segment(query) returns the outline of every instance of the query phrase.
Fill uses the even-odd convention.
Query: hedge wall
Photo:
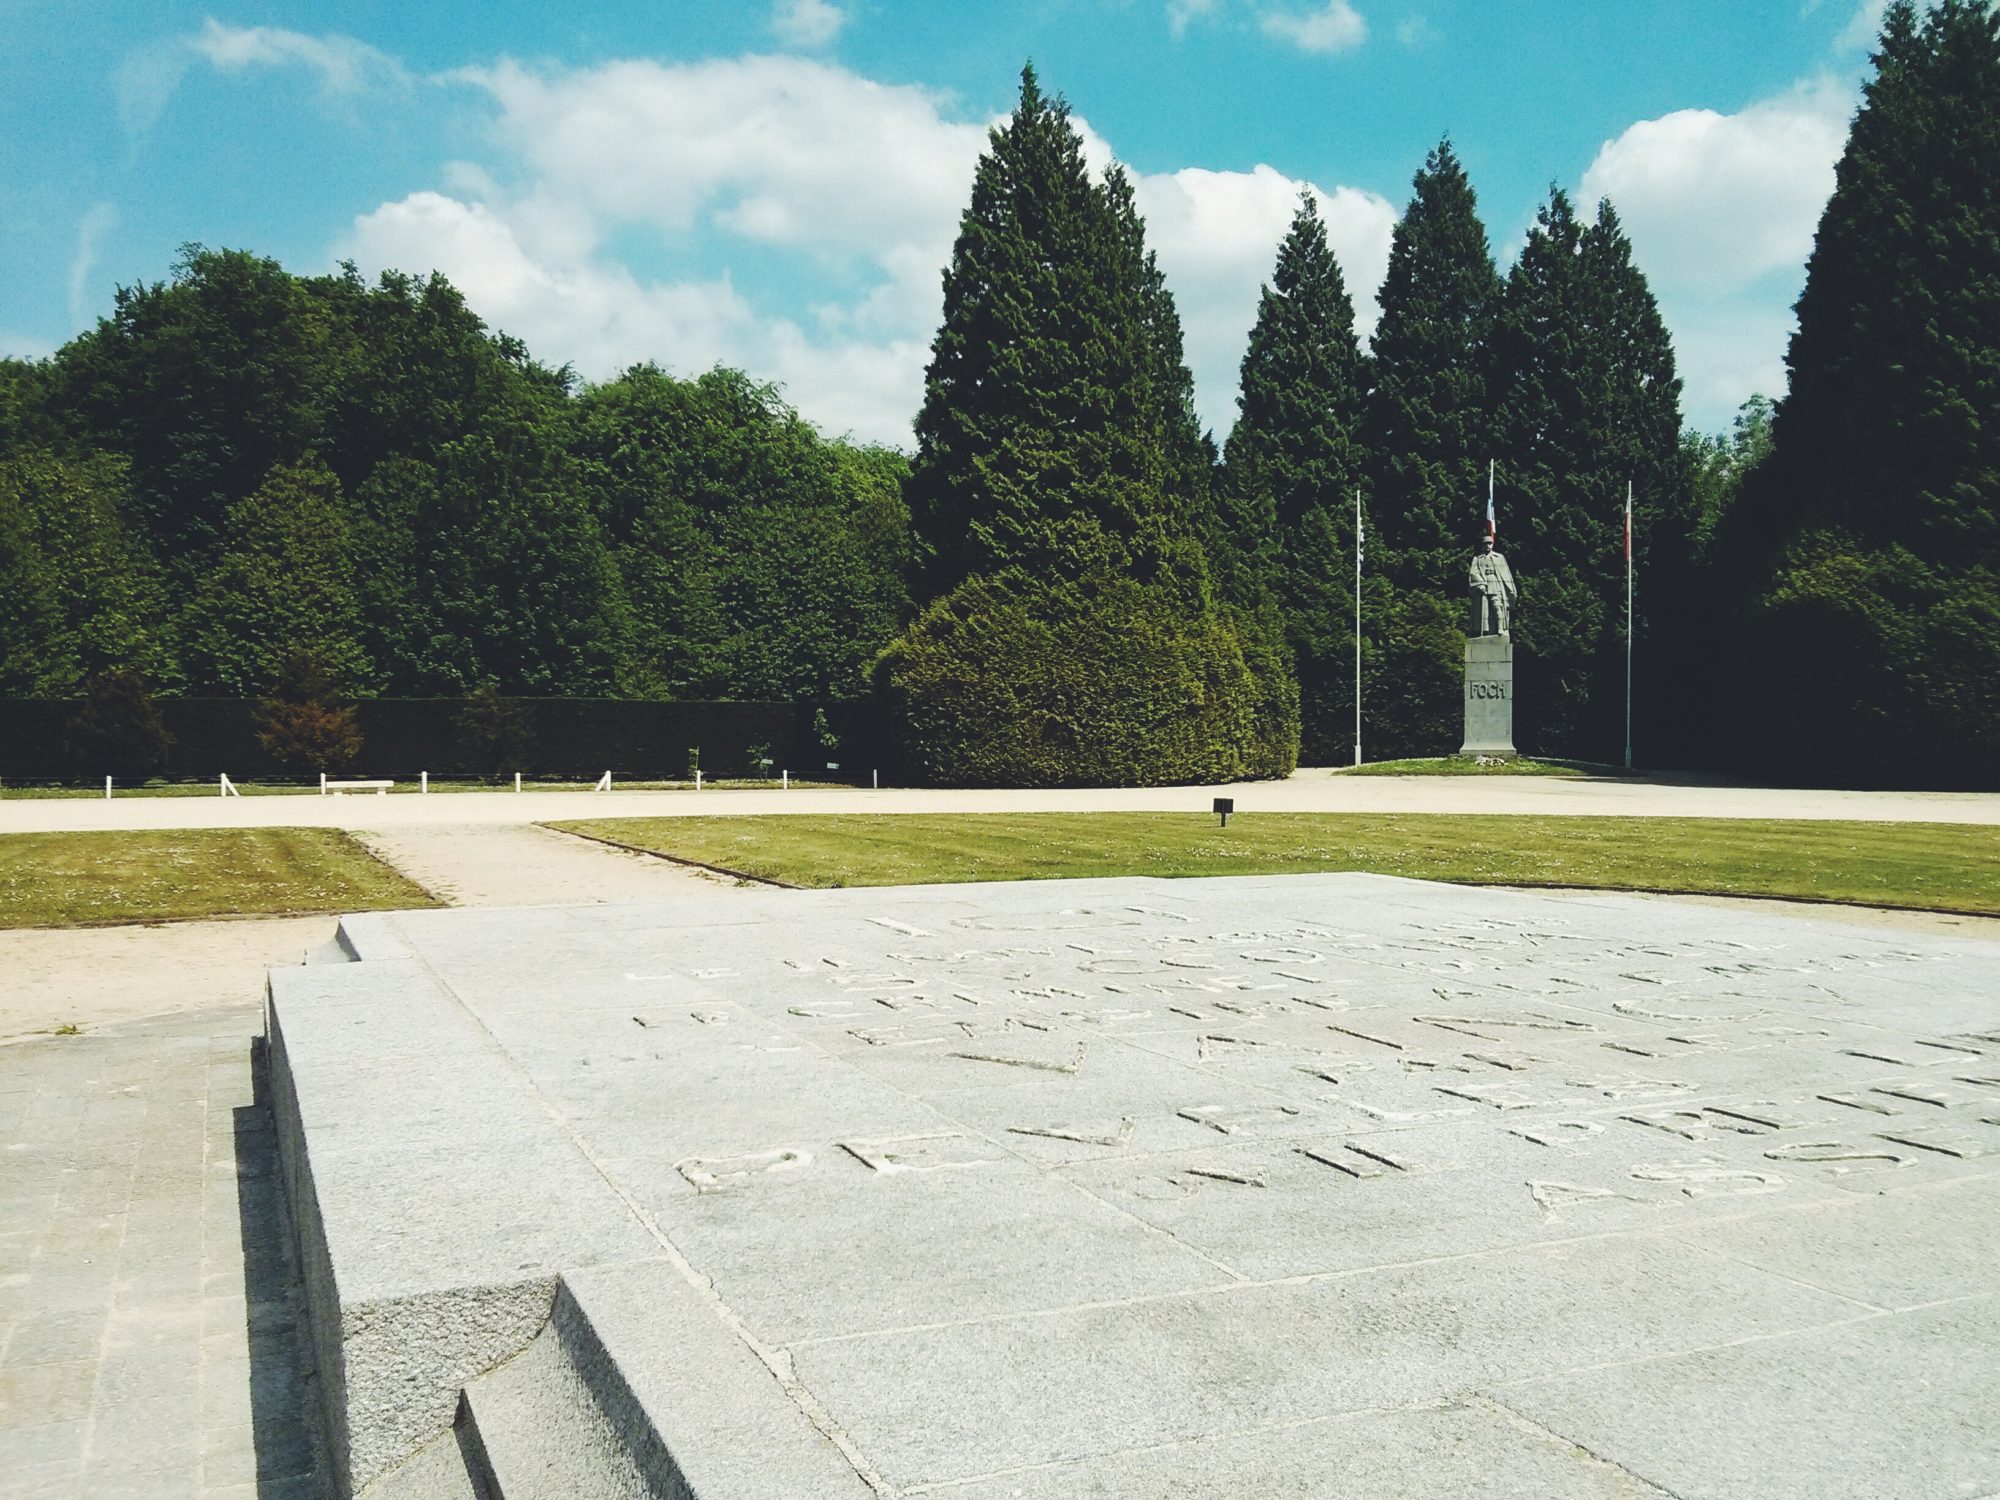
[[[701,769],[709,779],[747,775],[751,747],[768,746],[773,768],[822,779],[866,780],[872,766],[885,767],[875,712],[870,704],[713,703],[520,698],[500,700],[520,712],[523,735],[520,771],[530,776],[595,777],[608,768],[618,777],[673,780],[687,774],[690,750],[699,747]],[[350,775],[415,778],[420,771],[442,776],[491,773],[457,723],[467,704],[459,700],[375,699],[355,703],[364,747]],[[238,780],[300,775],[277,764],[257,743],[251,699],[162,699],[156,703],[174,740],[165,774],[176,779],[206,779],[223,772]],[[16,781],[96,781],[103,770],[71,763],[64,744],[71,703],[48,700],[0,700],[0,779]],[[819,712],[836,744],[829,750],[815,729]]]

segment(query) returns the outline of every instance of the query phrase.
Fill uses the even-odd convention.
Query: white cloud
[[[1273,274],[1278,247],[1298,208],[1301,184],[1264,164],[1246,173],[1190,169],[1135,178],[1135,195],[1180,314],[1203,421],[1222,434],[1233,424],[1241,358],[1256,314],[1260,288]],[[1382,196],[1341,186],[1329,194],[1314,189],[1320,212],[1356,307],[1358,328],[1365,341],[1379,316],[1374,298],[1385,275],[1396,210]]]
[[[120,121],[130,133],[144,132],[159,120],[196,58],[185,38],[170,43],[139,48],[125,56],[114,77],[114,89]]]
[[[790,401],[826,430],[907,445],[941,305],[941,281],[988,125],[953,119],[942,97],[920,88],[880,85],[832,64],[794,57],[752,57],[678,65],[634,60],[574,71],[503,63],[457,75],[494,101],[496,159],[448,166],[441,191],[414,193],[358,218],[341,250],[366,269],[443,270],[488,321],[522,338],[541,356],[600,380],[643,358],[688,374],[722,362],[783,383]],[[1301,184],[1265,165],[1246,172],[1134,173],[1135,196],[1182,314],[1202,411],[1219,428],[1231,423],[1239,360],[1263,282],[1296,206]],[[1395,214],[1381,197],[1339,187],[1319,199],[1367,331]],[[827,291],[782,303],[713,273],[674,272],[672,264],[728,264],[731,246],[758,245],[763,268],[795,258],[799,284]],[[669,270],[642,279],[613,254],[635,227],[656,237]],[[1086,160],[1099,172],[1113,160],[1113,145],[1077,117]]]
[[[830,433],[850,432],[863,439],[908,443],[909,422],[919,402],[928,337],[812,339],[794,320],[761,314],[727,278],[646,283],[615,262],[592,257],[565,266],[531,255],[510,223],[488,206],[422,191],[358,218],[344,250],[367,274],[392,267],[420,273],[434,269],[446,274],[488,323],[517,336],[542,358],[573,363],[589,378],[603,379],[636,362],[652,359],[687,374],[721,363],[746,368],[757,378],[779,380],[793,403]]]
[[[1850,80],[1816,79],[1730,114],[1688,109],[1635,124],[1602,147],[1581,181],[1583,203],[1608,196],[1616,207],[1674,338],[1687,420],[1703,430],[1721,430],[1741,402],[1754,392],[1780,396],[1786,388],[1782,357],[1793,319],[1788,306],[1802,278],[1846,138],[1854,97]]]
[[[408,84],[408,75],[400,63],[378,50],[351,37],[335,33],[312,35],[273,27],[233,27],[209,18],[187,45],[218,70],[230,72],[261,66],[302,66],[318,74],[323,88],[332,93],[353,93],[370,86]]]
[[[1773,271],[1804,267],[1845,140],[1853,97],[1845,84],[1824,78],[1727,116],[1708,110],[1684,110],[1635,124],[1602,147],[1581,181],[1585,203],[1608,196],[1618,208],[1647,277],[1662,287],[1740,288]]]
[[[1836,40],[1835,45],[1838,50],[1851,53],[1872,53],[1879,38],[1888,6],[1888,0],[1861,0],[1858,8]]]
[[[1366,21],[1348,0],[1325,0],[1319,8],[1302,12],[1285,9],[1272,9],[1261,15],[1260,26],[1265,34],[1288,43],[1307,53],[1331,55],[1360,46],[1367,36]]]
[[[1409,48],[1416,48],[1430,45],[1442,40],[1442,32],[1428,19],[1420,15],[1410,15],[1399,22],[1395,33],[1398,43]]]
[[[684,235],[706,218],[753,241],[822,251],[873,254],[914,241],[948,248],[987,128],[946,120],[941,97],[920,87],[880,85],[834,65],[792,57],[751,57],[686,64],[628,61],[575,71],[533,71],[511,62],[458,75],[488,92],[500,107],[499,133],[549,193],[569,197],[583,213],[654,225],[671,235]]]
[[[156,124],[191,69],[203,62],[221,72],[239,72],[255,67],[301,66],[318,75],[321,92],[334,96],[355,94],[374,87],[408,88],[411,76],[396,59],[351,37],[335,33],[316,36],[278,28],[232,27],[209,17],[199,32],[135,49],[124,58],[113,81],[121,121],[130,132],[141,132]]]
[[[28,360],[42,360],[53,354],[55,347],[52,341],[5,328],[0,328],[0,357]]]
[[[89,299],[90,281],[104,237],[118,224],[118,214],[114,204],[101,201],[92,205],[79,222],[76,245],[68,271],[67,282],[68,306],[73,330],[81,332],[94,322]]]
[[[1724,432],[1737,410],[1752,394],[1780,397],[1787,387],[1783,356],[1797,320],[1777,297],[1736,294],[1713,297],[1684,292],[1666,292],[1660,298],[1662,314],[1673,334],[1677,369],[1684,386],[1684,420],[1699,431]]]
[[[1170,34],[1177,39],[1183,36],[1193,22],[1211,17],[1217,8],[1218,0],[1168,0],[1167,15]]]
[[[804,49],[816,49],[829,45],[851,18],[845,10],[827,0],[774,0],[771,27],[773,33],[786,46]]]

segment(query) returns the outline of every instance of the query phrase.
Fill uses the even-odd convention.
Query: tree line
[[[1018,104],[980,159],[946,279],[912,456],[820,438],[767,388],[725,369],[685,381],[647,365],[589,387],[482,326],[442,277],[294,277],[247,253],[190,250],[169,283],[120,291],[113,315],[44,363],[0,362],[0,694],[62,695],[113,669],[173,692],[256,695],[308,663],[345,694],[542,694],[876,700],[897,729],[909,773],[946,781],[1042,784],[1220,779],[1350,759],[1354,719],[1356,493],[1362,530],[1362,735],[1369,758],[1450,752],[1459,740],[1465,560],[1482,524],[1491,461],[1500,541],[1522,582],[1516,742],[1532,753],[1614,761],[1622,748],[1625,680],[1624,496],[1634,494],[1636,737],[1641,760],[1823,777],[1990,784],[2000,759],[2000,42],[1991,0],[1895,0],[1810,261],[1782,398],[1751,400],[1726,436],[1684,433],[1673,346],[1613,205],[1580,208],[1555,188],[1504,275],[1449,139],[1416,172],[1367,347],[1313,196],[1302,197],[1249,331],[1234,427],[1220,449],[1196,419],[1177,313],[1122,168],[1090,173],[1066,106],[1025,69]]]
[[[487,689],[507,694],[834,701],[863,692],[867,662],[908,610],[904,458],[893,450],[824,440],[768,387],[729,369],[681,380],[647,364],[593,387],[535,361],[516,340],[489,332],[443,276],[297,277],[250,253],[188,248],[169,282],[120,290],[112,315],[44,362],[0,362],[0,696],[69,696],[106,671],[134,672],[161,694],[257,697],[305,670],[343,696],[459,697]]]

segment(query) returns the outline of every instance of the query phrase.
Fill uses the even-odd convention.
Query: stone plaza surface
[[[201,1013],[131,1022],[92,1035],[48,1037],[0,1047],[0,1500],[208,1497],[212,1500],[319,1500],[329,1495],[307,1362],[301,1361],[301,1311],[275,1166],[271,1112],[259,1088],[260,1008],[240,1002]]]
[[[1563,899],[1344,875],[757,893],[715,902],[350,917],[330,961],[273,972],[268,1024],[280,1172],[293,1205],[336,1478],[367,1495],[690,1494],[699,1499],[840,1496],[1220,1496],[1989,1497],[2000,1482],[2000,945],[1609,897]]]

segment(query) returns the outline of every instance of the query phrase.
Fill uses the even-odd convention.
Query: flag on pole
[[[1494,494],[1494,461],[1489,459],[1489,489],[1485,517],[1485,532],[1488,540],[1497,539],[1497,527]]]
[[[1624,556],[1628,566],[1632,560],[1632,489],[1628,481],[1628,493],[1624,516]]]

